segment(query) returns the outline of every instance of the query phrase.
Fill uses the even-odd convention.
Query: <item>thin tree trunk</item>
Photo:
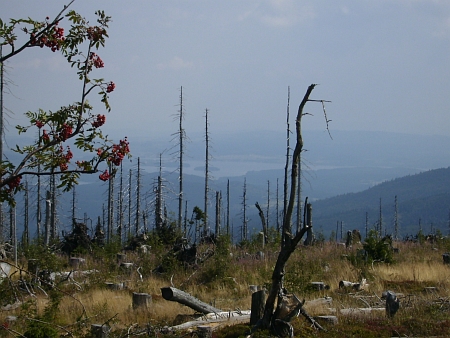
[[[56,239],[57,236],[56,221],[56,177],[55,175],[51,175],[51,201],[52,199],[51,208],[51,231],[50,235],[52,240]]]
[[[123,229],[124,221],[123,204],[124,200],[123,199],[123,163],[121,163],[120,170],[120,180],[119,191],[118,204],[119,202],[118,211],[119,215],[118,220],[118,232],[117,232],[119,239],[120,243],[122,243],[123,239]]]
[[[243,198],[243,218],[242,233],[241,240],[247,240],[247,218],[246,211],[247,207],[246,194],[247,193],[246,189],[246,178],[244,179]]]
[[[29,237],[30,239],[29,232],[29,198],[28,181],[26,181],[25,184],[25,189],[24,212],[24,226],[23,241],[22,245],[26,248],[29,244]]]
[[[46,214],[45,223],[45,242],[44,240],[45,246],[49,246],[50,239],[50,235],[51,229],[50,231],[51,225],[51,203],[52,205],[51,195],[50,191],[47,191],[46,194],[46,210],[45,216]]]
[[[75,186],[73,186],[72,195],[72,229],[73,231],[76,223],[76,190]]]
[[[36,214],[36,222],[37,240],[38,244],[41,244],[41,224],[42,220],[41,205],[41,180],[40,175],[38,175],[37,180],[37,193]],[[39,174],[40,172],[40,164],[38,164],[37,171]]]
[[[291,233],[292,216],[296,195],[299,156],[303,146],[303,142],[301,128],[301,120],[303,113],[303,108],[308,101],[311,93],[315,86],[313,83],[308,88],[304,97],[299,107],[296,120],[296,143],[292,159],[291,180],[289,203],[283,221],[283,242],[272,275],[272,283],[265,306],[264,315],[262,321],[262,328],[270,328],[275,306],[275,302],[280,291],[283,287],[283,278],[285,271],[285,265],[288,260],[308,228],[306,227],[302,228],[294,237]]]
[[[270,219],[270,182],[268,179],[267,184],[267,206],[266,223],[267,229],[269,228],[270,224],[269,217]]]
[[[209,144],[208,123],[208,109],[206,109],[205,112],[205,180],[204,201],[204,228],[203,232],[206,234],[208,226],[208,199],[209,185],[208,187],[209,179]]]
[[[111,175],[111,176],[108,182],[108,214],[107,223],[108,221],[107,228],[107,242],[111,244],[113,232],[112,231],[113,227],[114,209],[114,175]],[[112,172],[112,167],[110,164],[109,171]]]
[[[131,235],[131,229],[132,225],[131,221],[132,217],[132,169],[129,170],[129,175],[128,194],[128,231],[127,236],[130,237]]]
[[[3,105],[4,77],[4,63],[0,61],[0,163],[2,163],[3,159],[3,133],[4,129],[3,124],[3,111],[4,103]],[[3,235],[4,228],[3,223],[3,203],[0,203],[0,244],[4,242]],[[0,46],[0,58],[2,58],[2,46]]]
[[[139,230],[140,210],[140,159],[138,156],[137,180],[136,200],[136,208],[135,227],[135,235],[137,235]]]
[[[221,195],[220,191],[217,191],[216,194],[216,200],[215,225],[215,235],[218,237],[220,234],[220,228],[221,226],[220,221],[221,207],[220,209],[221,199]]]
[[[183,94],[182,87],[180,87],[180,99],[179,122],[179,160],[179,180],[178,213],[178,226],[181,230],[182,219],[183,197],[183,159],[184,147],[183,149],[184,131],[182,126],[183,116]]]
[[[262,225],[262,227],[264,239],[263,238],[264,243],[266,243],[268,238],[268,229],[264,215],[264,214],[258,202],[256,202],[255,205],[258,210],[259,215]]]
[[[286,159],[284,177],[284,185],[283,206],[283,221],[286,217],[287,208],[288,190],[288,173],[289,167],[290,145],[290,125],[289,121],[290,109],[290,87],[288,87],[287,111],[287,115],[286,122],[287,126],[286,139],[287,146],[286,144]],[[284,237],[282,237],[282,241],[284,241]]]
[[[227,207],[226,222],[227,236],[230,236],[230,183],[228,178],[227,183]]]

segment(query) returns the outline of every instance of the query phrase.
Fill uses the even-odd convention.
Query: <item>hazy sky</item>
[[[319,83],[310,98],[332,100],[327,106],[328,118],[332,120],[330,127],[337,130],[361,130],[450,135],[450,0],[166,0],[76,0],[70,7],[95,22],[94,10],[101,9],[112,17],[106,48],[98,52],[105,63],[105,68],[97,70],[94,76],[114,81],[118,87],[111,95],[112,111],[103,130],[131,137],[136,134],[169,138],[178,128],[174,115],[178,111],[180,85],[183,89],[186,116],[184,124],[187,133],[203,131],[205,107],[209,110],[210,132],[256,130],[285,130],[287,87],[291,87],[291,114],[294,115],[308,85]],[[34,47],[7,62],[10,93],[5,96],[5,106],[15,114],[8,119],[11,126],[20,122],[19,115],[29,110],[54,110],[80,99],[81,82],[60,54]],[[68,1],[54,0],[0,0],[0,19],[32,17],[39,20],[56,15]],[[320,103],[308,103],[306,110],[315,116],[305,118],[303,126],[307,129],[325,129]],[[101,104],[95,103],[96,112],[103,113]]]

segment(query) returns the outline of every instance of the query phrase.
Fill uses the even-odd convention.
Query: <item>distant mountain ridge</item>
[[[313,218],[316,231],[323,231],[326,235],[336,228],[336,223],[342,221],[344,229],[365,228],[365,216],[367,211],[370,227],[378,220],[380,199],[381,198],[383,221],[390,233],[393,223],[394,197],[398,196],[401,234],[418,232],[420,218],[424,229],[431,228],[431,223],[446,234],[449,202],[446,192],[448,169],[433,169],[447,167],[450,163],[450,148],[436,145],[450,144],[450,137],[399,134],[380,132],[332,131],[332,140],[325,131],[304,131],[305,150],[302,154],[302,198],[308,197],[313,204]],[[281,212],[286,148],[286,132],[263,132],[211,134],[212,143],[210,167],[216,169],[210,173],[209,218],[212,223],[216,191],[222,191],[222,202],[225,210],[227,181],[230,180],[230,210],[231,224],[235,229],[235,239],[239,239],[239,229],[242,224],[243,181],[247,183],[247,218],[249,231],[260,231],[261,224],[254,204],[258,201],[263,209],[267,208],[268,188],[270,201],[269,224],[276,225],[276,202],[278,189],[279,207]],[[166,187],[166,198],[169,214],[174,215],[177,211],[178,174],[176,170],[178,162],[163,149],[169,148],[166,141],[139,136],[130,140],[133,156],[133,162],[124,161],[124,190],[127,186],[129,171],[133,171],[132,175],[133,185],[136,180],[136,158],[140,157],[141,169],[141,207],[151,210],[154,186],[158,171],[159,155],[163,152],[163,175]],[[186,214],[190,219],[194,206],[204,207],[204,141],[202,135],[190,135],[191,141],[186,146],[183,195],[188,209]],[[81,176],[80,185],[76,187],[76,218],[82,219],[86,218],[95,225],[97,217],[103,217],[107,203],[108,184],[100,181],[97,174]],[[72,213],[72,192],[58,196],[58,216],[61,229],[70,229]],[[19,229],[23,221],[23,193],[17,195],[17,219]],[[30,210],[31,233],[34,234],[35,212]],[[136,188],[131,187],[132,211],[134,211]],[[119,177],[115,181],[115,198],[118,198]],[[35,208],[35,197],[31,191],[30,208]],[[425,189],[429,181],[437,186]],[[128,202],[124,211],[127,220]],[[31,190],[36,188],[31,181]],[[130,222],[135,222],[133,213]],[[152,215],[148,219],[151,227]],[[128,191],[123,195],[128,199]],[[440,187],[437,182],[444,182]]]
[[[397,196],[398,226],[400,235],[416,234],[421,227],[424,233],[429,233],[434,230],[438,229],[447,236],[449,229],[450,194],[450,167],[423,172],[394,179],[381,183],[361,192],[345,194],[316,201],[314,205],[314,222],[328,232],[335,230],[338,222],[343,222],[343,226],[346,230],[357,229],[365,232],[366,218],[366,212],[369,220],[368,225],[371,229],[379,222],[381,201],[382,228],[388,233],[392,234],[394,230],[395,197]]]

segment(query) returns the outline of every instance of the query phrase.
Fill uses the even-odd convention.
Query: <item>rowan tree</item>
[[[81,83],[80,99],[55,111],[39,109],[35,112],[30,111],[25,114],[29,124],[16,126],[19,134],[34,132],[37,137],[33,143],[25,146],[16,146],[13,150],[21,155],[20,163],[15,163],[1,159],[0,172],[0,201],[14,202],[14,194],[22,189],[21,180],[24,175],[60,175],[60,187],[67,191],[74,185],[81,174],[101,172],[98,178],[104,181],[108,180],[111,174],[108,169],[100,170],[100,164],[106,163],[105,167],[120,165],[125,156],[130,156],[129,143],[126,137],[115,144],[100,131],[106,120],[106,115],[94,112],[93,107],[88,101],[88,96],[98,93],[107,113],[111,108],[108,101],[110,93],[114,91],[116,86],[114,82],[92,77],[105,65],[98,52],[104,46],[108,36],[107,31],[111,18],[102,11],[95,11],[96,21],[93,25],[85,18],[73,10],[68,10],[73,0],[52,20],[47,16],[42,22],[31,19],[10,19],[9,24],[0,19],[0,44],[4,52],[0,59],[1,63],[30,48],[49,49],[53,52],[60,52],[76,73]],[[67,31],[60,24],[66,22],[70,25]],[[88,159],[81,160],[88,153]]]

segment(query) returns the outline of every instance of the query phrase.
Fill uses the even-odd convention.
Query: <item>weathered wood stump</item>
[[[124,262],[120,263],[120,269],[121,269],[123,274],[126,275],[131,275],[131,272],[132,274],[134,264],[132,263],[127,262]]]
[[[92,324],[91,327],[91,333],[93,337],[98,338],[107,338],[109,334],[110,329],[109,326],[100,324]]]
[[[126,283],[124,282],[115,283],[111,282],[105,282],[105,285],[108,289],[113,290],[124,290],[126,287]]]
[[[126,254],[122,253],[117,253],[116,256],[117,264],[119,264],[119,265],[126,260]]]
[[[395,315],[399,308],[399,300],[396,295],[393,291],[387,291],[386,294],[386,315],[390,318],[391,318]]]
[[[265,290],[261,290],[253,293],[252,295],[251,308],[250,325],[256,325],[257,322],[263,317],[265,304],[267,296],[267,294]]]
[[[432,293],[433,294],[438,292],[438,288],[436,287],[424,287],[424,292],[428,293]]]
[[[132,295],[132,303],[133,309],[148,309],[152,302],[152,296],[146,293],[135,293],[135,291]]]
[[[80,267],[81,266],[85,264],[85,259],[83,258],[75,257],[71,257],[69,260],[69,264],[72,268],[74,270],[78,270]]]
[[[197,329],[197,333],[199,338],[211,338],[213,333],[213,331],[212,327],[208,326],[198,326]]]
[[[330,288],[331,287],[323,282],[311,282],[310,285],[312,290],[329,290]]]
[[[256,291],[262,290],[262,286],[258,285],[249,285],[249,289],[251,293],[258,292]]]
[[[442,255],[443,259],[443,263],[446,264],[450,264],[450,253],[445,253]]]
[[[32,274],[32,278],[35,278],[39,271],[39,260],[37,259],[29,259],[28,261],[27,270]]]

